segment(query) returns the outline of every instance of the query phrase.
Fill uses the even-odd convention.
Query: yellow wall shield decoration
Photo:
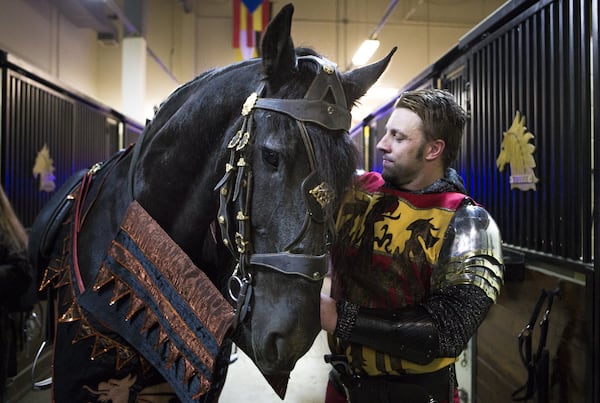
[[[528,131],[525,125],[525,115],[521,116],[520,112],[517,111],[511,127],[503,133],[503,139],[501,149],[496,161],[496,164],[500,172],[503,172],[505,165],[510,164],[511,173],[509,180],[511,189],[528,190],[536,190],[536,184],[539,180],[535,175],[533,168],[537,167],[533,154],[536,147],[528,142],[535,136]]]
[[[37,180],[39,175],[39,191],[52,192],[56,189],[54,171],[55,170],[53,160],[50,156],[49,149],[46,143],[41,150],[38,151],[32,171],[33,175]]]

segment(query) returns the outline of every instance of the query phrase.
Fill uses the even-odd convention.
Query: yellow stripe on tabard
[[[362,354],[354,354],[358,356],[362,356],[363,360],[362,370],[369,376],[394,375],[432,373],[450,365],[457,361],[458,357],[443,357],[435,359],[430,363],[426,365],[421,365],[402,359],[398,359],[366,347],[358,346],[349,346],[346,350],[346,355],[350,364],[352,361],[352,348],[362,348]],[[379,367],[377,364],[377,355],[379,355]],[[400,369],[394,366],[400,364]],[[380,368],[382,363],[385,368]],[[392,362],[397,363],[393,366]]]

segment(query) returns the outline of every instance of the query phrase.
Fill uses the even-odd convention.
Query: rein
[[[328,254],[310,255],[289,252],[305,237],[311,224],[324,225],[328,224],[324,208],[336,197],[329,185],[321,179],[317,171],[314,149],[306,128],[305,123],[310,122],[329,130],[348,130],[351,122],[351,116],[348,110],[344,93],[335,65],[329,61],[313,56],[302,56],[298,60],[312,62],[317,66],[318,72],[303,99],[286,99],[262,98],[265,89],[263,84],[245,100],[242,110],[243,121],[241,127],[229,142],[228,147],[230,154],[225,170],[225,174],[215,187],[219,192],[220,205],[217,220],[220,225],[222,240],[236,260],[236,267],[229,281],[229,294],[237,306],[234,327],[242,322],[249,311],[252,294],[252,277],[247,267],[257,265],[288,275],[299,276],[311,282],[321,281],[328,272]],[[245,157],[246,146],[251,142],[254,125],[253,115],[256,109],[269,110],[287,115],[296,121],[309,161],[310,172],[301,184],[302,191],[307,209],[303,226],[296,238],[282,252],[268,253],[252,253],[250,208],[251,204],[253,172]],[[332,94],[335,104],[324,100],[328,94]],[[235,224],[231,219],[230,209],[235,209]],[[234,240],[230,235],[236,225]]]
[[[548,370],[548,351],[546,348],[550,314],[554,298],[560,296],[560,283],[554,290],[550,291],[543,289],[533,310],[529,321],[518,336],[519,346],[519,351],[523,364],[527,370],[528,376],[527,382],[522,386],[512,393],[512,401],[525,401],[531,399],[535,394],[537,389],[539,395],[537,399],[541,402],[547,401],[547,397],[544,390],[547,386]],[[541,333],[540,334],[537,350],[533,353],[532,341],[533,331],[544,303],[546,303],[546,309],[542,318],[539,324]]]

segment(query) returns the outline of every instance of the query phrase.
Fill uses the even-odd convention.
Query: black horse
[[[49,300],[55,311],[53,393],[54,401],[125,401],[217,400],[225,377],[232,340],[246,352],[282,397],[295,362],[308,350],[319,331],[319,294],[327,266],[327,254],[332,218],[341,196],[350,183],[357,159],[348,133],[351,107],[380,76],[389,63],[390,55],[378,63],[341,74],[330,61],[307,49],[295,49],[290,34],[293,7],[288,5],[274,18],[263,36],[262,57],[204,73],[175,91],[161,107],[136,144],[85,172],[81,181],[64,186],[55,199],[67,201],[72,213],[64,220],[42,279],[42,287],[51,291]],[[46,215],[60,211],[48,206],[33,226],[32,245],[37,246],[48,229]]]

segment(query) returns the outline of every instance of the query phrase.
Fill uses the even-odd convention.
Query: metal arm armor
[[[495,303],[503,281],[504,269],[501,245],[501,236],[498,226],[490,215],[483,207],[469,204],[460,207],[456,212],[449,226],[438,260],[438,264],[434,270],[432,280],[432,290],[445,288],[453,285],[468,284],[474,285],[482,289],[491,300]]]
[[[439,349],[439,335],[431,317],[423,308],[413,307],[394,312],[383,311],[378,309],[360,308],[357,312],[354,325],[347,340],[396,356],[421,365],[425,365],[437,358]]]

